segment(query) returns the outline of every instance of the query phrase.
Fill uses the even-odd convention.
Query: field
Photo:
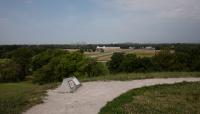
[[[197,82],[189,83],[184,82],[182,83],[171,85],[160,85],[149,87],[145,87],[137,89],[131,90],[128,92],[123,94],[107,104],[104,108],[102,108],[99,114],[199,114],[200,112],[200,82]]]
[[[79,79],[82,81],[102,81],[117,80],[124,81],[128,80],[141,79],[158,78],[171,78],[188,77],[200,77],[200,72],[153,72],[149,73],[125,73],[111,74],[103,76],[93,77],[80,77]]]
[[[103,52],[86,52],[84,53],[85,55],[90,57],[95,58],[98,60],[96,61],[102,62],[106,62],[110,60],[113,53],[118,52],[123,52],[127,54],[129,53],[133,53],[140,57],[150,57],[154,56],[158,51],[159,53],[159,50],[155,50],[139,49],[117,49],[115,50],[106,50]]]
[[[49,89],[56,87],[59,84],[54,83],[40,86],[42,85],[37,85],[33,84],[30,82],[22,82],[18,83],[1,83],[0,86],[0,114],[19,114],[28,108],[29,108],[34,105],[40,103],[42,103],[42,99],[46,94],[46,90]]]

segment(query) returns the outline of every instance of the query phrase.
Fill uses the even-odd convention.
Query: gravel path
[[[103,81],[89,82],[83,83],[83,85],[74,93],[59,93],[56,91],[57,89],[48,91],[48,95],[43,104],[40,104],[33,107],[24,113],[25,114],[97,114],[102,107],[109,101],[111,101],[118,96],[123,93],[131,89],[136,88],[140,88],[140,87],[153,85],[160,84],[171,84],[184,81],[190,82],[193,81],[200,81],[200,78],[169,78],[167,79],[146,79],[142,80],[124,81],[115,81],[101,82]]]

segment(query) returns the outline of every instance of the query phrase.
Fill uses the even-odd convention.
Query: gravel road
[[[109,101],[111,101],[118,96],[123,93],[131,89],[138,88],[145,86],[149,86],[159,84],[171,84],[179,82],[187,81],[188,82],[196,81],[200,81],[200,78],[169,78],[167,79],[146,79],[142,80],[124,81],[108,81],[104,82],[102,81],[88,82],[82,83],[82,86],[74,93],[58,93],[57,90],[58,88],[54,90],[48,90],[48,95],[45,99],[43,104],[36,105],[25,112],[23,113],[26,114],[97,114],[102,107]]]

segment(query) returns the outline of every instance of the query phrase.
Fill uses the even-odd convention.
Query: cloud
[[[124,42],[141,42],[145,43],[173,42],[200,42],[199,36],[200,36],[200,0],[85,0],[85,1],[80,0],[71,3],[72,0],[62,0],[66,2],[50,2],[46,0],[42,2],[33,0],[21,0],[21,2],[14,7],[10,7],[12,11],[6,10],[5,15],[1,15],[0,17],[9,17],[7,18],[0,18],[0,43],[62,43],[81,42],[79,41],[94,43],[96,42],[101,43]],[[23,7],[32,3],[36,4],[31,7]],[[9,6],[3,5],[7,8]],[[86,7],[83,4],[85,2]]]
[[[24,2],[27,4],[32,4],[33,2],[33,0],[25,0]]]
[[[166,18],[191,18],[196,19],[194,18],[200,19],[200,1],[198,0],[108,0],[103,0],[103,2],[102,4],[108,7],[115,8],[119,10],[122,10],[131,13],[139,12],[143,12],[145,14],[149,14],[152,16],[154,16]]]
[[[8,18],[1,18],[0,16],[0,23],[4,23],[8,21]]]

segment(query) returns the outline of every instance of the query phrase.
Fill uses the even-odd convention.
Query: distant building
[[[121,48],[119,47],[108,47],[104,46],[100,47],[102,46],[97,46],[96,49],[98,51],[103,49],[104,50],[116,50]]]
[[[135,49],[135,47],[129,47],[129,49]]]
[[[146,48],[145,46],[145,49],[150,50],[154,50],[156,49],[151,46],[147,46]]]
[[[105,46],[104,46],[100,47],[102,46],[97,46],[96,50],[97,49],[105,49],[107,47]]]

